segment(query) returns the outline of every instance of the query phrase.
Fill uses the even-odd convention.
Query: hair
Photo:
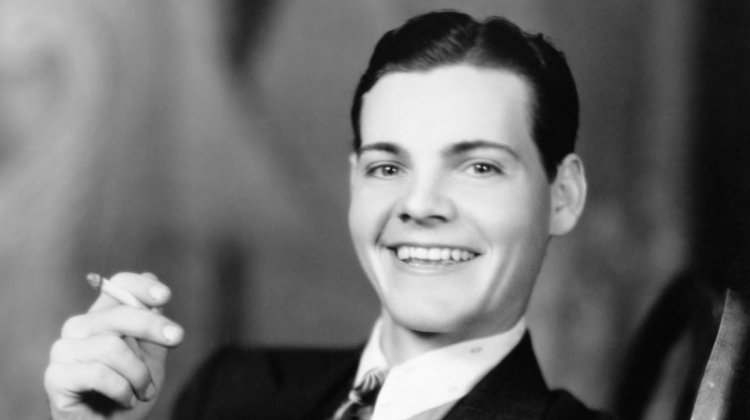
[[[523,78],[532,87],[530,110],[532,136],[540,155],[548,179],[555,180],[557,167],[567,155],[574,150],[579,121],[579,105],[575,82],[562,52],[558,51],[542,34],[527,33],[505,18],[492,16],[481,22],[464,13],[448,10],[433,12],[414,17],[401,26],[388,32],[378,41],[368,65],[357,86],[351,111],[351,120],[354,131],[354,146],[357,150],[361,145],[360,119],[364,96],[384,75],[395,72],[415,72],[426,71],[445,66],[465,63],[485,68],[492,68],[509,71]]]

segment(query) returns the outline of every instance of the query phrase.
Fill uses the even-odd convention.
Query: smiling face
[[[352,158],[350,228],[358,257],[382,302],[385,332],[447,335],[454,341],[490,335],[511,328],[523,314],[547,248],[553,216],[552,189],[531,136],[529,110],[530,90],[523,78],[509,72],[466,65],[452,65],[425,72],[398,72],[385,75],[365,96],[361,117],[362,146]]]

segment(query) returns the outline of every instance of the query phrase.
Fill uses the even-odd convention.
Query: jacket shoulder
[[[587,407],[569,392],[562,390],[556,390],[551,392],[551,402],[547,411],[544,417],[545,420],[615,420],[615,418],[609,414],[604,412],[593,410]]]

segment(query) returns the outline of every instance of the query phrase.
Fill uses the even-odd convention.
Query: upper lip
[[[467,246],[450,244],[440,243],[412,242],[405,242],[394,242],[388,243],[383,245],[384,247],[392,250],[396,250],[400,247],[407,247],[430,248],[441,248],[454,249],[471,252],[471,253],[479,255],[482,254],[478,250],[472,247]]]

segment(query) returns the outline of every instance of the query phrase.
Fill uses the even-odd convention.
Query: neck
[[[396,366],[430,351],[468,340],[486,337],[507,331],[514,327],[521,317],[508,325],[503,325],[496,329],[475,331],[470,328],[464,328],[456,332],[423,332],[406,328],[393,320],[385,311],[381,317],[382,323],[379,344],[389,366]]]

